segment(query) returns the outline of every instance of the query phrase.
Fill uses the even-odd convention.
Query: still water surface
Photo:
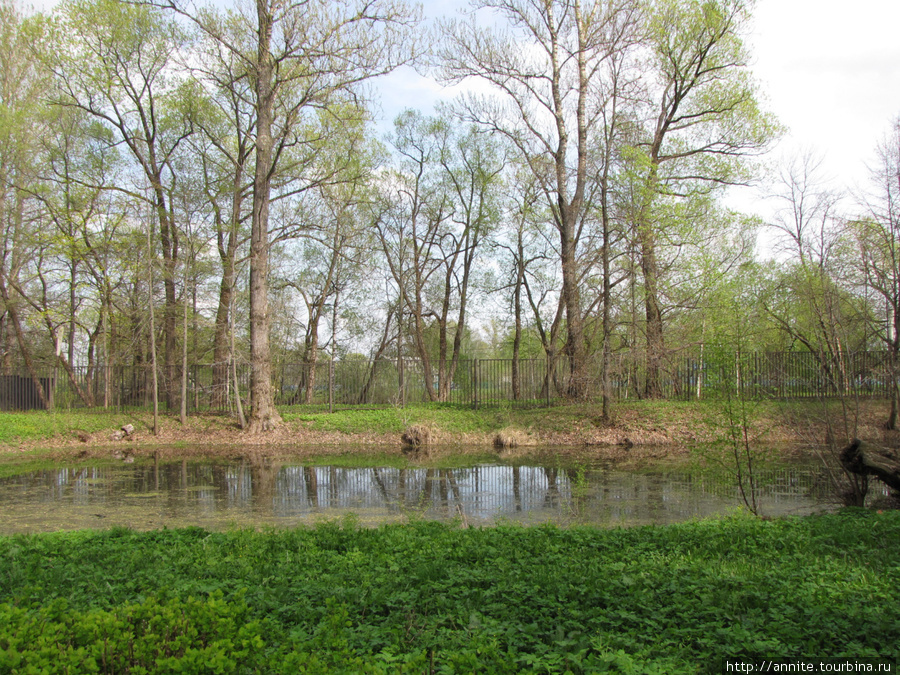
[[[668,523],[727,514],[741,507],[740,493],[728,476],[670,464],[649,465],[636,472],[608,464],[567,468],[552,464],[482,463],[455,469],[420,467],[345,468],[336,466],[224,460],[220,462],[151,461],[146,462],[85,465],[26,471],[0,479],[0,533],[10,533],[124,526],[141,529],[195,525],[218,530],[234,527],[289,527],[353,515],[363,526],[416,519],[459,520],[471,525],[510,521],[531,525],[546,522],[616,526]],[[802,463],[761,471],[761,514],[772,516],[811,513],[829,508],[828,497],[816,465]]]

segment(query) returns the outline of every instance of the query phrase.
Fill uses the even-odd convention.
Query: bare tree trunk
[[[444,294],[440,316],[437,320],[439,334],[438,355],[438,383],[437,400],[446,403],[449,399],[450,387],[450,378],[448,378],[448,346],[447,333],[449,328],[448,321],[451,291],[452,269],[448,267],[444,282]],[[462,327],[457,325],[457,335],[459,335]]]
[[[646,398],[660,398],[662,394],[661,378],[660,373],[664,348],[663,343],[663,336],[662,317],[659,303],[658,288],[658,281],[659,275],[653,233],[649,227],[641,226],[640,236],[641,250],[641,267],[644,279],[644,303],[646,326],[647,369],[644,394]]]
[[[148,292],[149,308],[150,330],[150,342],[153,391],[153,422],[152,431],[154,435],[158,435],[159,431],[159,407],[157,363],[156,353],[155,318],[153,298],[153,284],[152,261],[151,231],[148,227],[147,236],[148,268]]]
[[[434,402],[438,400],[438,396],[435,390],[433,380],[433,369],[424,338],[424,321],[422,315],[422,302],[421,295],[417,288],[417,294],[416,303],[413,308],[414,335],[417,351],[420,357],[423,369],[425,390],[430,402]]]
[[[12,331],[9,330],[10,317],[8,311],[4,310],[2,317],[0,317],[0,342],[2,342],[2,355],[0,355],[0,374],[7,375],[12,374],[12,355],[15,344],[15,338]]]
[[[231,305],[231,290],[234,280],[234,272],[233,268],[229,270],[223,270],[223,275],[220,286],[214,333],[212,377],[212,394],[211,405],[215,408],[224,407],[227,403],[227,394],[229,372],[228,365],[229,343],[229,328],[230,324],[229,309]]]
[[[514,331],[512,357],[512,383],[513,399],[517,401],[521,399],[520,364],[520,354],[522,330],[522,286],[524,282],[525,269],[524,252],[524,245],[520,228],[517,237],[516,279],[513,297],[514,305]]]
[[[271,171],[273,162],[273,144],[272,129],[275,92],[273,85],[274,66],[270,48],[272,37],[272,17],[266,0],[257,0],[258,32],[258,46],[255,83],[257,106],[256,150],[250,249],[250,306],[251,412],[248,429],[250,433],[256,434],[276,428],[282,420],[275,406],[272,384],[269,333],[270,324],[268,294],[269,236],[268,232]]]
[[[234,392],[236,412],[237,412],[239,425],[242,430],[248,428],[243,409],[237,372],[237,360],[235,344],[234,317],[235,310],[234,305],[234,292],[231,293],[232,301],[232,306],[230,312],[231,321],[229,329],[230,341],[230,359],[232,371],[232,377]]]
[[[601,362],[601,420],[608,425],[613,420],[612,403],[613,396],[611,378],[612,330],[613,330],[611,313],[612,293],[612,284],[610,264],[610,245],[611,235],[607,199],[608,192],[604,176],[604,184],[602,188],[601,201],[603,237],[602,262],[602,330],[603,340]]]
[[[304,352],[303,360],[301,365],[304,370],[301,374],[301,379],[305,387],[303,400],[305,404],[312,404],[316,382],[316,373],[318,357],[318,336],[316,331],[311,335],[311,340]],[[316,319],[316,326],[314,330],[317,331],[317,327],[318,319]]]
[[[110,335],[111,331],[110,320],[110,305],[109,296],[105,284],[101,308],[102,316],[104,370],[105,370],[104,383],[104,409],[108,409],[111,402],[111,382],[113,375],[113,360],[110,352],[111,344],[115,344],[114,337]]]
[[[178,240],[176,228],[168,210],[161,176],[157,172],[151,176],[154,185],[155,199],[155,210],[159,223],[160,241],[163,260],[164,309],[163,322],[164,346],[164,383],[166,405],[171,410],[176,402],[174,398],[178,376],[176,364],[177,344],[177,301],[175,281],[175,270],[178,253]],[[150,150],[151,160],[155,163],[154,151]]]
[[[569,359],[569,374],[566,395],[574,400],[580,400],[585,397],[588,389],[587,358],[581,309],[580,293],[578,288],[577,259],[573,234],[575,226],[564,226],[561,236],[562,289],[566,312],[566,321],[567,339],[564,350]]]
[[[894,336],[889,345],[889,379],[891,407],[888,419],[885,425],[886,429],[891,430],[897,430],[898,412],[898,407],[900,407],[900,381],[898,381],[898,354],[900,354],[900,317],[898,312],[894,312],[894,317],[893,326]]]
[[[188,379],[188,309],[187,296],[188,268],[187,261],[185,261],[183,279],[183,291],[184,295],[183,310],[183,329],[182,366],[181,381],[180,422],[183,426],[187,424],[187,401]]]

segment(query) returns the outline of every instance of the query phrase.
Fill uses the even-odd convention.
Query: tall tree
[[[648,87],[645,138],[638,146],[642,153],[636,159],[636,169],[643,177],[634,214],[643,283],[647,356],[646,395],[653,398],[662,395],[660,375],[664,353],[663,319],[660,292],[659,246],[664,224],[655,211],[661,200],[668,201],[703,195],[721,186],[747,183],[752,175],[746,157],[762,152],[778,130],[775,123],[758,105],[757,87],[749,72],[749,56],[741,37],[749,28],[752,0],[658,0],[650,6],[645,38],[655,79]]]
[[[885,313],[879,307],[872,312],[873,316],[879,317],[877,335],[888,349],[891,381],[891,408],[886,424],[887,429],[897,429],[900,411],[900,306],[900,118],[894,122],[890,133],[878,146],[878,162],[871,170],[871,189],[864,201],[867,214],[851,224],[858,245],[865,285],[873,290],[884,303]]]
[[[190,144],[203,175],[203,184],[221,268],[213,340],[213,406],[221,408],[227,403],[231,349],[230,328],[232,324],[231,309],[236,291],[238,258],[249,237],[247,226],[253,185],[250,180],[254,151],[255,110],[252,101],[252,83],[243,74],[244,63],[230,51],[222,49],[218,41],[201,32],[196,59],[191,68],[199,79],[192,87],[196,104],[191,107],[192,123],[199,132],[191,137]]]
[[[486,236],[499,218],[500,177],[504,167],[503,153],[497,144],[473,128],[463,128],[450,117],[427,118],[413,111],[406,111],[395,122],[396,133],[392,141],[399,157],[398,168],[387,183],[391,193],[387,198],[391,205],[376,223],[385,260],[397,286],[401,305],[412,321],[412,338],[423,367],[425,388],[430,400],[448,401],[452,379],[459,362],[471,295],[477,274],[476,263]],[[432,350],[427,335],[430,329],[436,333],[436,350]]]
[[[439,161],[443,181],[455,205],[453,213],[449,218],[452,228],[441,242],[443,287],[436,322],[438,330],[438,400],[448,400],[452,381],[460,359],[463,336],[466,330],[472,291],[478,280],[479,272],[477,263],[483,256],[483,242],[499,221],[503,203],[499,195],[503,193],[502,174],[506,161],[505,153],[500,145],[473,128],[455,130],[450,126],[443,124],[440,128],[441,146]],[[448,344],[451,328],[453,335],[452,345]]]
[[[21,293],[20,275],[30,262],[29,239],[33,229],[33,201],[22,187],[31,185],[35,179],[31,160],[43,130],[39,103],[47,88],[45,75],[30,56],[29,43],[39,34],[10,0],[1,0],[0,5],[0,303],[2,307],[0,318],[0,336],[3,340],[0,367],[4,374],[9,374],[15,361],[14,355],[18,353],[34,382],[42,403],[49,407],[49,395],[38,378],[33,358],[33,345],[27,337],[23,313],[26,303]]]
[[[824,187],[815,158],[805,155],[790,162],[781,174],[781,186],[777,194],[781,204],[770,226],[780,235],[778,244],[792,255],[773,272],[771,290],[763,296],[765,309],[775,323],[794,345],[811,353],[826,384],[838,395],[842,395],[852,377],[848,368],[847,354],[865,347],[864,308],[860,298],[854,296],[854,289],[843,281],[853,277],[847,254],[849,240],[839,207],[839,196]],[[847,442],[852,440],[855,428],[840,429]]]
[[[537,179],[551,212],[556,232],[561,273],[561,307],[565,307],[566,351],[570,366],[567,391],[574,399],[586,396],[588,381],[587,349],[579,281],[578,258],[590,178],[589,170],[599,112],[594,93],[603,74],[603,62],[630,44],[638,6],[629,0],[598,1],[480,0],[475,8],[493,10],[507,25],[500,27],[483,27],[474,19],[444,23],[446,46],[442,51],[444,79],[456,83],[472,79],[488,83],[491,95],[472,95],[459,102],[465,117],[508,138]]]
[[[55,104],[84,111],[112,130],[111,145],[123,145],[137,168],[138,182],[108,185],[150,205],[159,230],[165,297],[163,324],[164,344],[164,383],[167,403],[173,407],[178,389],[177,355],[178,315],[176,283],[176,269],[179,253],[179,233],[171,192],[178,179],[171,163],[179,146],[192,131],[180,111],[172,102],[179,80],[175,57],[186,45],[185,37],[174,22],[152,7],[131,5],[115,0],[69,0],[57,9],[54,30],[50,32],[42,52],[45,62],[57,78]]]
[[[622,199],[617,181],[618,175],[625,171],[623,156],[635,130],[629,102],[635,95],[638,84],[633,62],[634,55],[626,49],[612,55],[606,64],[606,76],[599,99],[600,121],[598,135],[599,152],[596,162],[596,195],[594,206],[599,222],[599,245],[593,266],[599,268],[601,319],[600,323],[602,344],[600,376],[601,400],[601,419],[608,424],[613,421],[612,357],[615,325],[614,306],[614,289],[627,279],[627,274],[617,270],[617,260],[623,255],[622,244],[626,239],[622,224],[626,220],[617,206]]]
[[[82,111],[70,108],[52,107],[46,110],[45,131],[37,147],[35,174],[38,179],[22,189],[29,192],[41,205],[43,226],[37,234],[41,247],[40,254],[35,256],[38,291],[28,301],[42,317],[60,364],[85,405],[94,405],[91,381],[98,372],[96,359],[103,341],[104,365],[109,366],[108,334],[113,288],[118,281],[113,271],[108,269],[110,246],[121,220],[121,205],[106,187],[114,182],[119,155],[111,141],[111,132]],[[76,375],[76,346],[87,337],[87,387],[82,387]],[[104,401],[110,391],[104,386]]]
[[[301,357],[301,371],[295,400],[312,404],[316,381],[316,368],[321,347],[320,330],[330,311],[332,317],[336,312],[336,304],[347,295],[350,283],[361,284],[360,274],[364,258],[371,253],[367,240],[368,211],[366,207],[366,182],[348,180],[345,184],[319,186],[316,191],[306,193],[298,218],[306,222],[303,236],[285,243],[283,255],[285,261],[280,265],[273,283],[273,288],[289,290],[302,301],[301,319],[304,336]],[[330,350],[333,354],[335,345],[330,344]]]
[[[360,115],[361,107],[343,105],[349,97],[362,102],[361,84],[406,62],[412,55],[409,29],[415,22],[415,15],[402,0],[384,0],[380,2],[311,0],[289,5],[273,0],[256,0],[253,13],[217,12],[211,9],[193,10],[174,2],[164,4],[190,21],[240,62],[239,76],[251,82],[250,99],[255,114],[253,192],[250,225],[250,291],[251,411],[248,430],[254,434],[275,428],[281,421],[274,404],[271,368],[269,299],[270,207],[273,185],[286,192],[304,188],[316,180],[295,152],[309,146],[310,116],[322,113],[335,119],[344,114]]]
[[[534,243],[540,240],[539,229],[535,222],[539,217],[539,211],[536,207],[542,199],[532,173],[523,167],[517,167],[510,177],[507,184],[510,195],[507,216],[493,237],[491,243],[493,247],[503,252],[500,262],[507,274],[499,291],[509,290],[508,303],[511,307],[513,315],[511,354],[511,383],[514,400],[520,400],[522,396],[520,365],[523,336],[526,327],[525,308],[527,302],[524,296],[527,283],[527,275],[532,272],[533,263],[547,256]]]

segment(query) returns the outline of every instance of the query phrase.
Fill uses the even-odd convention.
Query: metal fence
[[[275,364],[273,378],[276,405],[288,409],[334,409],[415,405],[433,400],[464,406],[549,406],[567,401],[570,382],[569,365],[567,359],[465,359],[441,375],[435,364],[428,378],[425,366],[419,359],[350,360],[324,360],[314,365],[293,363]],[[864,352],[833,355],[828,358],[808,352],[708,352],[669,354],[659,380],[662,397],[675,400],[709,398],[730,394],[778,399],[827,398],[846,396],[889,397],[893,380],[887,352]],[[35,378],[25,373],[0,376],[0,410],[53,409],[115,410],[152,408],[153,401],[152,371],[149,366],[75,368],[70,375],[60,368],[43,368]],[[190,411],[230,412],[236,408],[236,393],[248,406],[249,366],[199,364],[188,367],[186,408]],[[609,390],[616,399],[641,398],[647,381],[643,360],[633,353],[620,353],[613,357],[609,371]],[[162,367],[158,373],[159,400],[164,410],[180,410],[182,385],[180,370],[167,373]],[[602,391],[599,361],[590,362],[580,388],[587,400],[598,400]]]

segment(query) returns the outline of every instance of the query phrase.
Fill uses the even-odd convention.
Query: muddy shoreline
[[[330,417],[288,419],[280,428],[264,434],[252,435],[241,430],[233,419],[216,415],[195,415],[183,426],[176,417],[161,416],[158,434],[153,435],[151,416],[138,414],[100,420],[95,424],[110,425],[90,432],[77,428],[78,418],[73,417],[71,427],[65,413],[57,413],[58,431],[48,438],[37,438],[0,445],[0,455],[38,454],[50,458],[106,458],[113,456],[154,457],[191,456],[224,457],[261,456],[386,455],[402,455],[401,432],[345,432],[315,428]],[[699,406],[671,407],[621,407],[614,425],[603,425],[591,414],[571,415],[553,425],[547,423],[554,413],[533,412],[530,419],[518,419],[499,430],[459,432],[434,424],[430,429],[429,453],[496,452],[527,454],[551,447],[555,453],[611,459],[676,457],[688,455],[693,447],[727,440],[729,430]],[[751,442],[784,448],[787,455],[826,443],[836,427],[828,417],[804,415],[799,405],[774,408],[756,417],[749,428]],[[889,446],[898,446],[898,433],[884,430],[888,402],[875,401],[860,407],[856,427],[858,437]],[[123,440],[112,440],[122,422],[133,425],[134,432]],[[512,437],[515,447],[497,448],[499,436]]]

